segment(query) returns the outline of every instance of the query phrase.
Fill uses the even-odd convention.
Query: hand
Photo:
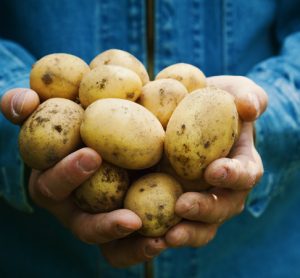
[[[167,244],[174,247],[185,246],[192,246],[196,247],[204,245],[214,238],[218,228],[223,222],[242,212],[246,198],[251,189],[258,181],[263,173],[263,167],[261,159],[255,148],[253,140],[253,124],[250,122],[243,122],[241,133],[239,140],[235,144],[228,157],[219,159],[211,163],[206,169],[204,175],[205,181],[214,187],[204,192],[188,192],[183,194],[177,201],[175,210],[178,215],[186,219],[168,231],[166,238]],[[238,111],[241,118],[245,121],[252,121],[256,119],[265,111],[267,104],[267,96],[263,89],[250,80],[244,77],[226,76],[212,77],[208,79],[208,84],[226,90],[234,96]]]
[[[72,201],[72,192],[98,169],[101,164],[101,158],[96,152],[89,148],[83,148],[64,158],[53,167],[45,171],[32,170],[29,183],[29,194],[33,201],[39,206],[47,210],[59,219],[61,223],[70,230],[81,240],[87,243],[96,244],[100,245],[105,255],[112,264],[119,267],[134,264],[148,260],[157,255],[166,247],[164,240],[139,237],[124,238],[140,228],[142,224],[140,218],[131,211],[124,209],[117,210],[107,213],[92,214],[86,213],[79,209]],[[1,103],[2,112],[13,123],[20,124],[36,109],[39,103],[39,97],[35,92],[29,89],[23,89],[19,88],[8,91],[3,97]]]

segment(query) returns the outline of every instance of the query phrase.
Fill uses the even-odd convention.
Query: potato
[[[169,175],[161,173],[151,173],[139,179],[131,185],[126,195],[124,202],[124,207],[136,213],[142,219],[142,227],[138,232],[145,236],[154,237],[162,236],[173,226],[182,220],[175,214],[175,204],[177,200],[182,193],[182,189],[179,183]]]
[[[152,112],[159,120],[165,129],[171,115],[178,104],[188,93],[186,88],[178,81],[174,79],[161,79],[152,81],[143,86],[141,95],[138,102]]]
[[[165,147],[165,152],[172,166],[180,177],[190,180],[195,180],[201,178],[203,170],[207,165],[218,158],[227,156],[235,140],[238,130],[238,113],[234,102],[234,98],[228,93],[222,90],[212,87],[197,90],[190,94],[182,100],[173,113],[170,119],[166,130]]]
[[[100,167],[95,174],[82,184],[75,190],[74,197],[75,203],[83,210],[90,213],[97,213],[113,211],[122,207],[125,194],[128,188],[129,182],[127,171],[123,169],[103,161]]]
[[[158,73],[155,79],[170,78],[171,78],[175,79],[179,81],[187,88],[188,92],[191,92],[197,89],[202,88],[206,86],[206,81],[205,76],[201,70],[194,66],[190,64],[182,63],[177,63],[167,67]]]
[[[200,192],[205,191],[211,188],[211,185],[209,184],[202,178],[194,180],[188,180],[183,178],[178,175],[171,165],[169,161],[166,156],[164,154],[161,160],[157,165],[156,170],[159,172],[165,173],[171,176],[177,180],[181,185],[184,192]]]
[[[133,169],[142,169],[151,167],[159,161],[163,152],[163,145],[165,134],[164,130],[160,123],[152,113],[142,106],[134,102],[121,99],[102,99],[94,102],[85,110],[84,117],[81,127],[81,136],[85,144],[95,150],[107,161],[122,168]]]
[[[41,99],[41,100],[45,100],[51,98],[59,97],[68,99],[75,100],[78,96],[79,85],[84,74],[90,70],[88,65],[81,59],[73,55],[61,53],[56,53],[45,56],[39,60],[34,64],[30,74],[30,86],[33,90],[37,92]]]
[[[134,101],[140,96],[141,92],[142,85],[141,81],[139,77],[136,73],[131,70],[119,66],[109,65],[104,65],[95,68],[85,75],[80,83],[79,94],[80,103],[85,107],[86,107],[96,100],[104,98],[117,98],[126,99]]]
[[[93,59],[90,64],[90,68],[92,69],[100,65],[118,65],[129,69],[135,72],[140,78],[144,86],[148,81],[149,83],[149,77],[147,72],[143,64],[135,57],[131,54],[125,51],[117,49],[111,49],[106,51],[105,51],[100,54]]]
[[[83,116],[83,110],[79,105],[72,101],[61,98],[54,98],[46,101],[40,105],[37,109],[25,122],[22,126],[19,135],[19,149],[22,157],[25,163],[32,168],[42,170],[49,168],[66,156],[77,149],[81,145],[80,132],[80,126]]]

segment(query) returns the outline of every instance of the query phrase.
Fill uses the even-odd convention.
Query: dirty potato
[[[184,192],[200,192],[208,190],[212,186],[206,182],[203,178],[201,178],[194,180],[188,180],[183,178],[179,176],[171,165],[165,154],[164,154],[161,160],[157,165],[156,169],[158,172],[165,173],[171,176],[177,180],[181,185]]]
[[[152,81],[143,86],[141,95],[138,102],[145,107],[155,115],[159,120],[164,128],[166,128],[168,122],[174,110],[181,100],[189,93],[182,83],[174,79],[160,79],[158,80]]]
[[[128,175],[126,170],[113,165],[103,161],[100,167],[95,174],[82,184],[75,190],[74,197],[75,203],[83,210],[90,213],[97,213],[113,211],[122,207],[125,194],[128,188],[129,182]]]
[[[90,70],[88,65],[81,59],[73,55],[61,53],[57,53],[44,56],[34,64],[30,74],[30,86],[33,90],[37,92],[41,99],[44,100],[57,97],[75,100],[78,96],[79,85],[84,74]]]
[[[191,92],[197,89],[202,88],[206,86],[206,80],[205,76],[201,70],[194,66],[190,64],[182,63],[177,63],[167,67],[158,73],[155,79],[170,78],[175,79],[179,81],[187,88],[188,92]]]
[[[100,65],[118,65],[129,69],[135,72],[140,78],[144,86],[148,81],[149,83],[149,77],[147,72],[143,64],[134,56],[128,52],[122,50],[116,49],[110,49],[101,53],[92,60],[90,64],[90,68],[92,69]]]
[[[182,189],[180,184],[175,179],[168,175],[163,173],[151,173],[139,179],[131,185],[126,195],[124,202],[124,207],[136,213],[142,219],[142,227],[139,231],[143,236],[156,237],[163,236],[171,227],[175,225],[181,220],[175,213],[175,204],[177,200],[182,193]]]
[[[152,113],[142,106],[134,102],[121,99],[102,99],[94,102],[85,110],[84,117],[81,127],[81,136],[85,144],[98,152],[105,160],[123,168],[132,169],[142,169],[151,167],[159,161],[163,152],[163,145],[165,134],[163,127],[158,120]]]
[[[99,99],[106,98],[117,98],[126,99],[134,101],[140,96],[142,85],[141,81],[138,75],[133,71],[123,67],[112,65],[104,65],[95,68],[85,75],[82,80],[80,86],[79,91],[79,95],[80,103],[85,107],[86,107],[95,101]]]
[[[47,169],[78,148],[81,142],[80,135],[80,126],[83,116],[83,110],[79,105],[72,101],[61,98],[54,98],[46,101],[40,105],[37,109],[25,122],[22,126],[19,135],[19,147],[20,153],[25,163],[32,168],[42,170]]]
[[[200,179],[203,171],[207,165],[218,158],[227,156],[235,140],[238,130],[238,113],[232,96],[225,91],[212,87],[197,90],[190,94],[177,106],[170,119],[166,130],[165,147],[165,152],[172,166],[180,177],[190,180]]]

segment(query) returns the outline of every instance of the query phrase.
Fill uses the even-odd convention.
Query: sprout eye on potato
[[[168,67],[167,67],[158,73],[155,79],[170,78],[175,79],[179,81],[187,88],[188,92],[191,92],[197,89],[204,88],[206,85],[206,80],[205,76],[202,71],[198,68],[190,64],[182,63],[177,63],[179,64],[174,64]]]
[[[80,103],[85,107],[86,107],[95,101],[99,99],[106,98],[117,98],[126,99],[134,101],[140,96],[142,86],[142,82],[137,74],[131,70],[123,67],[112,65],[103,65],[95,68],[85,75],[80,83],[79,94]]]
[[[136,57],[129,53],[125,51],[117,49],[110,49],[101,53],[92,60],[90,64],[90,68],[93,69],[98,66],[101,65],[116,65],[121,66],[125,68],[127,68],[133,71],[139,76],[141,80],[143,85],[144,85],[149,82],[149,76],[144,66]]]
[[[72,101],[60,98],[51,98],[40,105],[37,109],[24,123],[21,128],[19,135],[19,149],[22,157],[25,163],[32,168],[42,170],[49,168],[79,147],[81,143],[80,132],[80,126],[83,116],[83,110],[79,105]]]
[[[151,173],[140,178],[131,185],[126,195],[124,202],[124,207],[133,211],[142,219],[142,227],[138,232],[145,236],[156,237],[163,236],[170,228],[178,223],[181,219],[175,213],[175,204],[177,200],[182,193],[181,185],[173,178],[167,174],[159,173]]]
[[[39,60],[34,64],[30,74],[30,86],[33,90],[37,92],[41,99],[41,100],[45,100],[51,98],[59,97],[74,100],[78,97],[78,92],[80,83],[82,78],[85,73],[89,72],[89,66],[81,59],[73,55],[61,53],[57,53],[55,54],[50,54],[45,56]]]

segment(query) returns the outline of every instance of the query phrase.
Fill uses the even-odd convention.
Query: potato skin
[[[143,169],[151,167],[158,162],[162,155],[163,151],[163,145],[165,133],[160,123],[152,113],[142,106],[134,102],[121,99],[102,99],[94,102],[85,110],[84,117],[81,127],[81,136],[85,144],[95,150],[107,161],[122,168],[131,169]]]
[[[182,193],[181,185],[172,177],[163,173],[152,173],[142,177],[131,185],[126,195],[124,202],[124,207],[136,213],[141,218],[143,226],[138,232],[145,236],[154,237],[162,236],[173,226],[180,222],[181,218],[175,214],[175,204],[177,200]]]
[[[171,165],[168,159],[165,154],[164,154],[161,160],[157,165],[156,169],[158,172],[165,173],[171,176],[178,181],[181,185],[184,192],[202,192],[207,190],[211,188],[211,185],[209,184],[202,178],[194,180],[188,180],[183,178],[179,176]]]
[[[179,103],[184,97],[188,95],[188,92],[184,85],[178,81],[174,79],[158,79],[150,82],[143,86],[141,95],[138,102],[145,107],[155,115],[159,120],[164,128],[166,128],[168,122],[174,110]]]
[[[77,149],[81,145],[80,130],[80,126],[83,116],[83,110],[79,105],[72,101],[61,98],[52,98],[40,104],[36,111],[25,121],[21,128],[19,135],[19,147],[20,153],[25,163],[32,168],[42,170],[49,168],[66,156]]]
[[[124,197],[129,185],[129,180],[128,175],[126,170],[108,163],[106,162],[102,162],[101,166],[96,172],[96,173],[77,188],[74,193],[74,200],[77,205],[83,210],[90,213],[97,213],[113,211],[122,207]]]
[[[76,100],[78,96],[79,85],[84,74],[90,70],[88,65],[81,59],[73,55],[62,53],[53,53],[55,54],[50,54],[43,57],[34,64],[30,74],[30,86],[33,90],[37,92],[41,99],[44,100],[57,97],[64,98],[72,100]]]
[[[116,65],[124,67],[129,69],[133,71],[139,76],[141,80],[143,85],[144,85],[149,82],[149,76],[143,64],[134,56],[128,52],[122,50],[116,49],[110,49],[101,53],[92,60],[90,64],[90,68],[93,69],[98,66],[101,65]]]
[[[228,93],[222,90],[212,87],[196,90],[185,98],[177,107],[170,118],[166,131],[165,148],[165,152],[172,166],[180,177],[190,180],[195,180],[201,178],[204,168],[210,163],[218,158],[227,156],[235,140],[238,130],[238,113],[232,96]]]
[[[206,80],[205,76],[202,71],[198,68],[190,64],[184,63],[177,63],[167,67],[158,73],[155,79],[170,78],[175,79],[179,81],[187,88],[188,92],[191,92],[197,89],[206,87]]]
[[[142,85],[141,81],[138,75],[133,71],[123,67],[112,65],[103,65],[95,68],[85,75],[80,83],[79,94],[80,103],[85,107],[86,107],[96,100],[104,98],[117,98],[126,99],[134,101],[139,97],[141,93]]]

